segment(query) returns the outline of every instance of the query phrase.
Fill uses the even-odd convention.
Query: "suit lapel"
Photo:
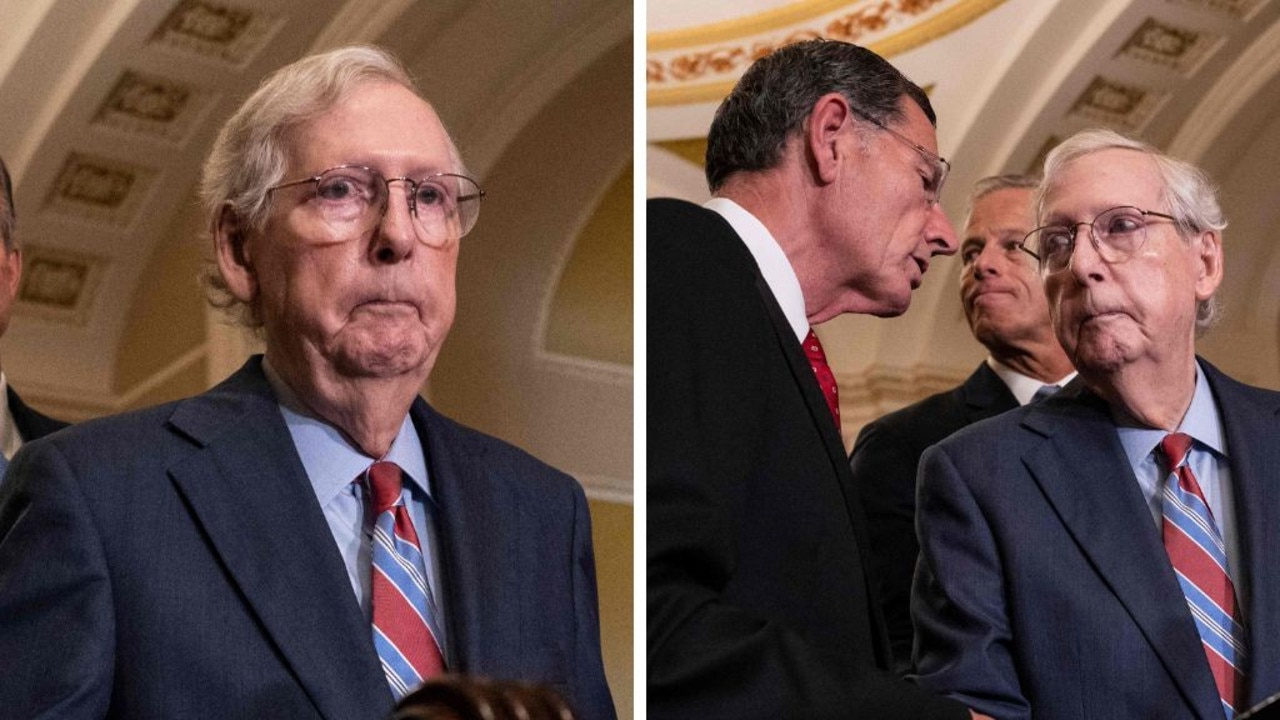
[[[868,553],[871,546],[866,525],[865,514],[855,490],[847,455],[839,429],[835,423],[812,368],[790,324],[759,270],[755,274],[756,286],[769,313],[779,350],[785,359],[791,376],[802,395],[816,431],[820,436],[846,508],[846,514],[856,543],[867,599],[878,597],[869,570],[872,566]],[[874,645],[874,653],[880,666],[888,668],[891,664],[888,634],[881,603],[872,601],[867,604],[872,617],[871,627]]]
[[[984,360],[979,367],[965,382],[961,387],[967,419],[970,424],[1018,407],[1018,402],[1006,385]]]
[[[802,347],[784,313],[761,274],[757,271],[755,279],[757,287],[768,310],[780,351],[787,361],[788,368],[803,397],[816,430],[821,436],[825,449],[834,466],[847,468],[847,456],[840,433],[833,420],[831,412]]]
[[[1180,689],[1188,705],[1205,718],[1222,717],[1217,692],[1203,660],[1202,645],[1165,552],[1104,403],[1095,396],[1085,392],[1067,402],[1047,401],[1029,409],[1022,424],[1047,439],[1023,456],[1024,463],[1084,555],[1126,609]]]
[[[442,577],[448,633],[447,660],[452,671],[473,672],[495,672],[495,658],[519,653],[522,642],[521,622],[517,610],[523,589],[517,572],[521,551],[514,532],[493,532],[493,528],[516,528],[516,499],[502,496],[502,484],[487,476],[476,456],[483,448],[469,441],[419,398],[410,412],[424,444],[439,521],[442,558]]]
[[[169,423],[173,429],[190,437],[203,448],[170,470],[170,476],[227,569],[228,574],[322,716],[334,720],[380,716],[393,703],[373,647],[368,624],[356,600],[343,563],[274,398],[256,359],[215,390],[179,405]]]
[[[1261,702],[1264,695],[1280,687],[1280,646],[1275,639],[1280,636],[1280,574],[1274,572],[1274,557],[1280,542],[1280,445],[1280,404],[1274,394],[1264,394],[1227,378],[1201,359],[1225,428],[1237,518],[1237,531],[1246,587],[1241,604],[1249,640],[1249,703]]]

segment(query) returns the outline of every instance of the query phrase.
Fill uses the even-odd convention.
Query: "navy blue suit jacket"
[[[21,437],[25,443],[44,436],[68,426],[66,422],[48,417],[28,406],[18,395],[11,386],[6,387],[9,410]]]
[[[1019,406],[1017,399],[985,361],[960,386],[932,396],[884,416],[864,426],[849,457],[853,480],[867,514],[873,568],[894,657],[894,669],[903,674],[910,670],[914,632],[910,616],[910,591],[919,549],[915,531],[916,478],[919,461],[925,449],[966,426]]]
[[[354,596],[341,558],[257,357],[225,382],[199,397],[84,424],[22,448],[0,493],[0,654],[7,666],[0,687],[1,712],[24,718],[308,718],[380,720],[389,714],[393,702],[370,638],[370,624]],[[614,717],[600,658],[594,569],[586,499],[574,480],[504,443],[457,425],[417,399],[410,412],[424,445],[438,505],[450,670],[557,685],[588,719]]]
[[[967,718],[964,707],[925,692],[892,675],[883,624],[871,596],[865,562],[865,521],[852,486],[842,441],[801,345],[743,242],[719,214],[683,201],[654,200],[648,206],[648,706],[649,719],[780,718]]]
[[[1219,720],[1224,716],[1200,640],[1156,527],[1125,455],[1106,404],[1076,382],[1052,398],[969,427],[927,451],[922,459],[917,513],[921,552],[912,602],[918,642],[917,667],[922,685],[950,694],[997,718],[1096,720],[1141,718]],[[1280,576],[1276,569],[1280,525],[1280,394],[1239,384],[1201,360],[1224,424],[1237,514],[1242,571],[1248,582],[1241,600],[1251,656],[1247,707],[1280,690]]]

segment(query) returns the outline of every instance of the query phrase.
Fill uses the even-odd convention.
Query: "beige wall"
[[[634,666],[633,661],[633,545],[632,540],[634,511],[631,505],[598,501],[590,501],[600,600],[602,646],[607,676],[621,719],[632,718]]]

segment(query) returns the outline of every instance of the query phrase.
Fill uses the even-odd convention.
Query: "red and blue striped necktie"
[[[1186,458],[1193,440],[1183,432],[1166,435],[1159,448],[1171,468],[1162,493],[1163,517],[1162,528],[1164,544],[1196,624],[1228,720],[1236,716],[1240,702],[1244,700],[1244,669],[1247,658],[1245,636],[1221,534]]]
[[[367,470],[367,481],[374,512],[371,580],[373,640],[391,689],[397,701],[424,681],[443,672],[445,667],[439,643],[438,615],[430,587],[423,574],[424,566],[420,542],[402,498],[402,470],[391,462],[376,462]]]

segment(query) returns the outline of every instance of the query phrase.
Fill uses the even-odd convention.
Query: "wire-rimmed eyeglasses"
[[[315,176],[284,182],[269,188],[268,192],[309,183],[313,184],[313,196],[308,201],[322,220],[344,240],[354,239],[366,233],[379,223],[387,211],[391,182],[403,182],[406,187],[406,200],[419,241],[434,245],[460,239],[473,228],[478,218],[480,203],[486,194],[473,179],[460,174],[444,173],[430,175],[417,180],[407,177],[388,178],[372,168],[356,165],[344,165],[325,170]]]
[[[1036,259],[1043,274],[1051,274],[1063,270],[1071,262],[1079,227],[1089,226],[1091,244],[1103,260],[1109,264],[1119,263],[1128,259],[1141,249],[1147,238],[1147,227],[1151,217],[1176,222],[1176,218],[1164,213],[1139,209],[1133,206],[1117,206],[1099,213],[1092,221],[1042,226],[1031,231],[1019,246]]]
[[[927,179],[925,189],[926,197],[930,204],[935,204],[939,201],[942,189],[951,167],[946,159],[891,128],[866,112],[856,107],[850,106],[851,111],[880,128],[919,153],[926,161],[933,170],[931,177]]]

